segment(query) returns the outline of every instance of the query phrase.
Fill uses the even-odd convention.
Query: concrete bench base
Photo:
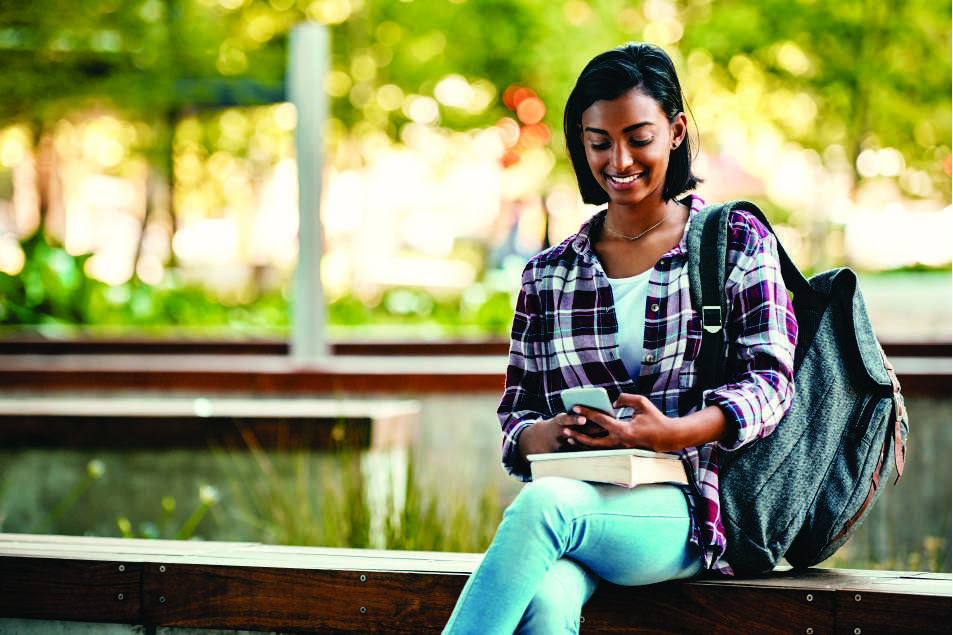
[[[292,633],[439,633],[466,579],[481,559],[475,554],[282,547],[248,543],[154,541],[101,538],[0,534],[0,619],[86,622],[194,629],[230,629]],[[760,578],[683,581],[636,588],[603,585],[583,611],[585,633],[757,634],[788,633],[950,633],[952,577],[948,574],[813,569],[801,572],[778,572]]]

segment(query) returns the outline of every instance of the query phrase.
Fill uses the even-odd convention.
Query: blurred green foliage
[[[154,327],[222,328],[237,333],[258,333],[287,334],[290,320],[289,294],[284,290],[252,290],[227,301],[198,284],[178,281],[174,272],[168,272],[162,284],[148,285],[135,278],[122,284],[111,286],[88,276],[83,268],[90,255],[73,256],[61,247],[53,245],[39,232],[20,245],[26,255],[23,269],[16,277],[0,272],[0,327],[40,328],[100,327],[117,330],[128,328],[140,331]],[[385,290],[372,300],[347,294],[328,303],[328,322],[330,326],[400,325],[432,326],[450,334],[464,330],[489,335],[506,335],[512,316],[513,297],[504,291],[473,294],[478,285],[465,296],[459,293],[437,294],[418,288],[398,288]]]
[[[229,177],[241,171],[253,185],[294,150],[273,104],[284,100],[289,33],[306,20],[327,24],[331,34],[331,73],[325,82],[332,113],[325,131],[326,156],[336,169],[349,169],[366,163],[381,138],[398,144],[412,119],[408,105],[417,97],[433,99],[439,110],[434,126],[452,131],[486,127],[514,114],[503,102],[504,91],[516,84],[534,89],[546,106],[544,122],[554,134],[546,146],[555,166],[541,187],[574,182],[560,140],[562,105],[579,70],[593,55],[631,39],[662,43],[676,60],[691,108],[698,114],[704,147],[718,151],[739,135],[811,149],[819,165],[851,174],[855,185],[864,180],[855,167],[862,152],[894,148],[902,157],[901,173],[867,175],[866,179],[896,179],[904,196],[950,199],[951,77],[950,0],[566,0],[103,0],[0,3],[0,130],[16,124],[26,130],[39,164],[53,164],[50,147],[70,144],[73,156],[86,156],[87,147],[55,128],[108,113],[126,137],[122,162],[95,168],[102,174],[128,175],[146,164],[151,179],[168,184],[169,238],[188,214],[215,217],[230,208],[248,216],[249,188],[230,185]],[[151,287],[135,280],[111,288],[82,275],[85,261],[43,241],[42,230],[24,245],[26,264],[15,280],[0,273],[0,325],[225,325],[237,329],[287,330],[288,290],[252,290],[239,299],[222,299],[180,278],[172,251],[163,283]],[[505,292],[488,292],[481,302],[410,289],[394,289],[372,299],[346,294],[329,305],[330,324],[360,325],[369,323],[463,325],[505,332],[511,301]],[[477,107],[458,106],[437,95],[441,80],[458,76],[487,99]],[[49,211],[56,188],[50,175],[41,171],[36,182],[41,218]],[[800,229],[796,210],[759,199],[774,219]],[[12,199],[10,171],[0,167],[0,196]],[[143,228],[156,207],[152,183]]]
[[[119,285],[111,286],[88,276],[83,267],[89,255],[72,256],[61,247],[50,244],[39,231],[21,245],[26,257],[23,269],[16,277],[0,272],[0,325],[15,325],[45,327],[68,326],[193,326],[198,327],[227,326],[239,329],[261,327],[280,329],[288,324],[287,303],[280,292],[261,293],[252,302],[226,304],[199,285],[176,282],[176,275],[169,275],[160,286],[147,285],[135,279]]]

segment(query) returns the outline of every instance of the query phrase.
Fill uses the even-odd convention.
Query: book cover
[[[533,454],[528,456],[533,479],[549,476],[559,476],[581,480],[610,483],[631,487],[641,484],[670,482],[688,484],[684,465],[678,455],[633,449],[561,452],[545,454]]]

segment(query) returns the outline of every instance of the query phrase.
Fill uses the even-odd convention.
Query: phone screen
[[[614,411],[611,402],[605,389],[600,387],[579,387],[567,389],[561,392],[561,396],[566,412],[571,411],[574,406],[579,405],[611,415]]]

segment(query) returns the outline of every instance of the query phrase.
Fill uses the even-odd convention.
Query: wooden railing
[[[290,346],[286,340],[277,338],[261,338],[242,340],[207,339],[199,340],[178,339],[114,338],[54,339],[23,336],[19,338],[0,339],[0,355],[136,355],[147,354],[200,355],[266,355],[281,356],[290,354]],[[410,356],[440,356],[507,355],[509,342],[499,338],[464,340],[431,340],[407,341],[339,340],[328,343],[332,355]],[[946,341],[887,341],[882,343],[888,357],[950,358],[953,353],[953,343]]]
[[[172,390],[199,392],[233,392],[241,394],[402,393],[448,393],[501,392],[508,344],[497,340],[446,342],[339,342],[332,345],[330,356],[306,363],[288,355],[287,344],[280,341],[210,342],[123,340],[102,341],[0,340],[0,385],[3,389],[43,391]],[[905,396],[949,396],[952,381],[950,343],[885,343],[885,347],[898,374]]]
[[[171,627],[319,633],[439,633],[466,579],[481,558],[475,554],[282,547],[252,543],[194,542],[0,534],[0,631],[5,619],[35,625],[35,633],[44,633],[44,622],[59,620],[144,626],[148,629]],[[759,578],[679,581],[643,587],[601,586],[583,611],[585,633],[724,634],[917,634],[950,633],[952,576],[943,574],[811,569],[799,572],[781,571]]]

